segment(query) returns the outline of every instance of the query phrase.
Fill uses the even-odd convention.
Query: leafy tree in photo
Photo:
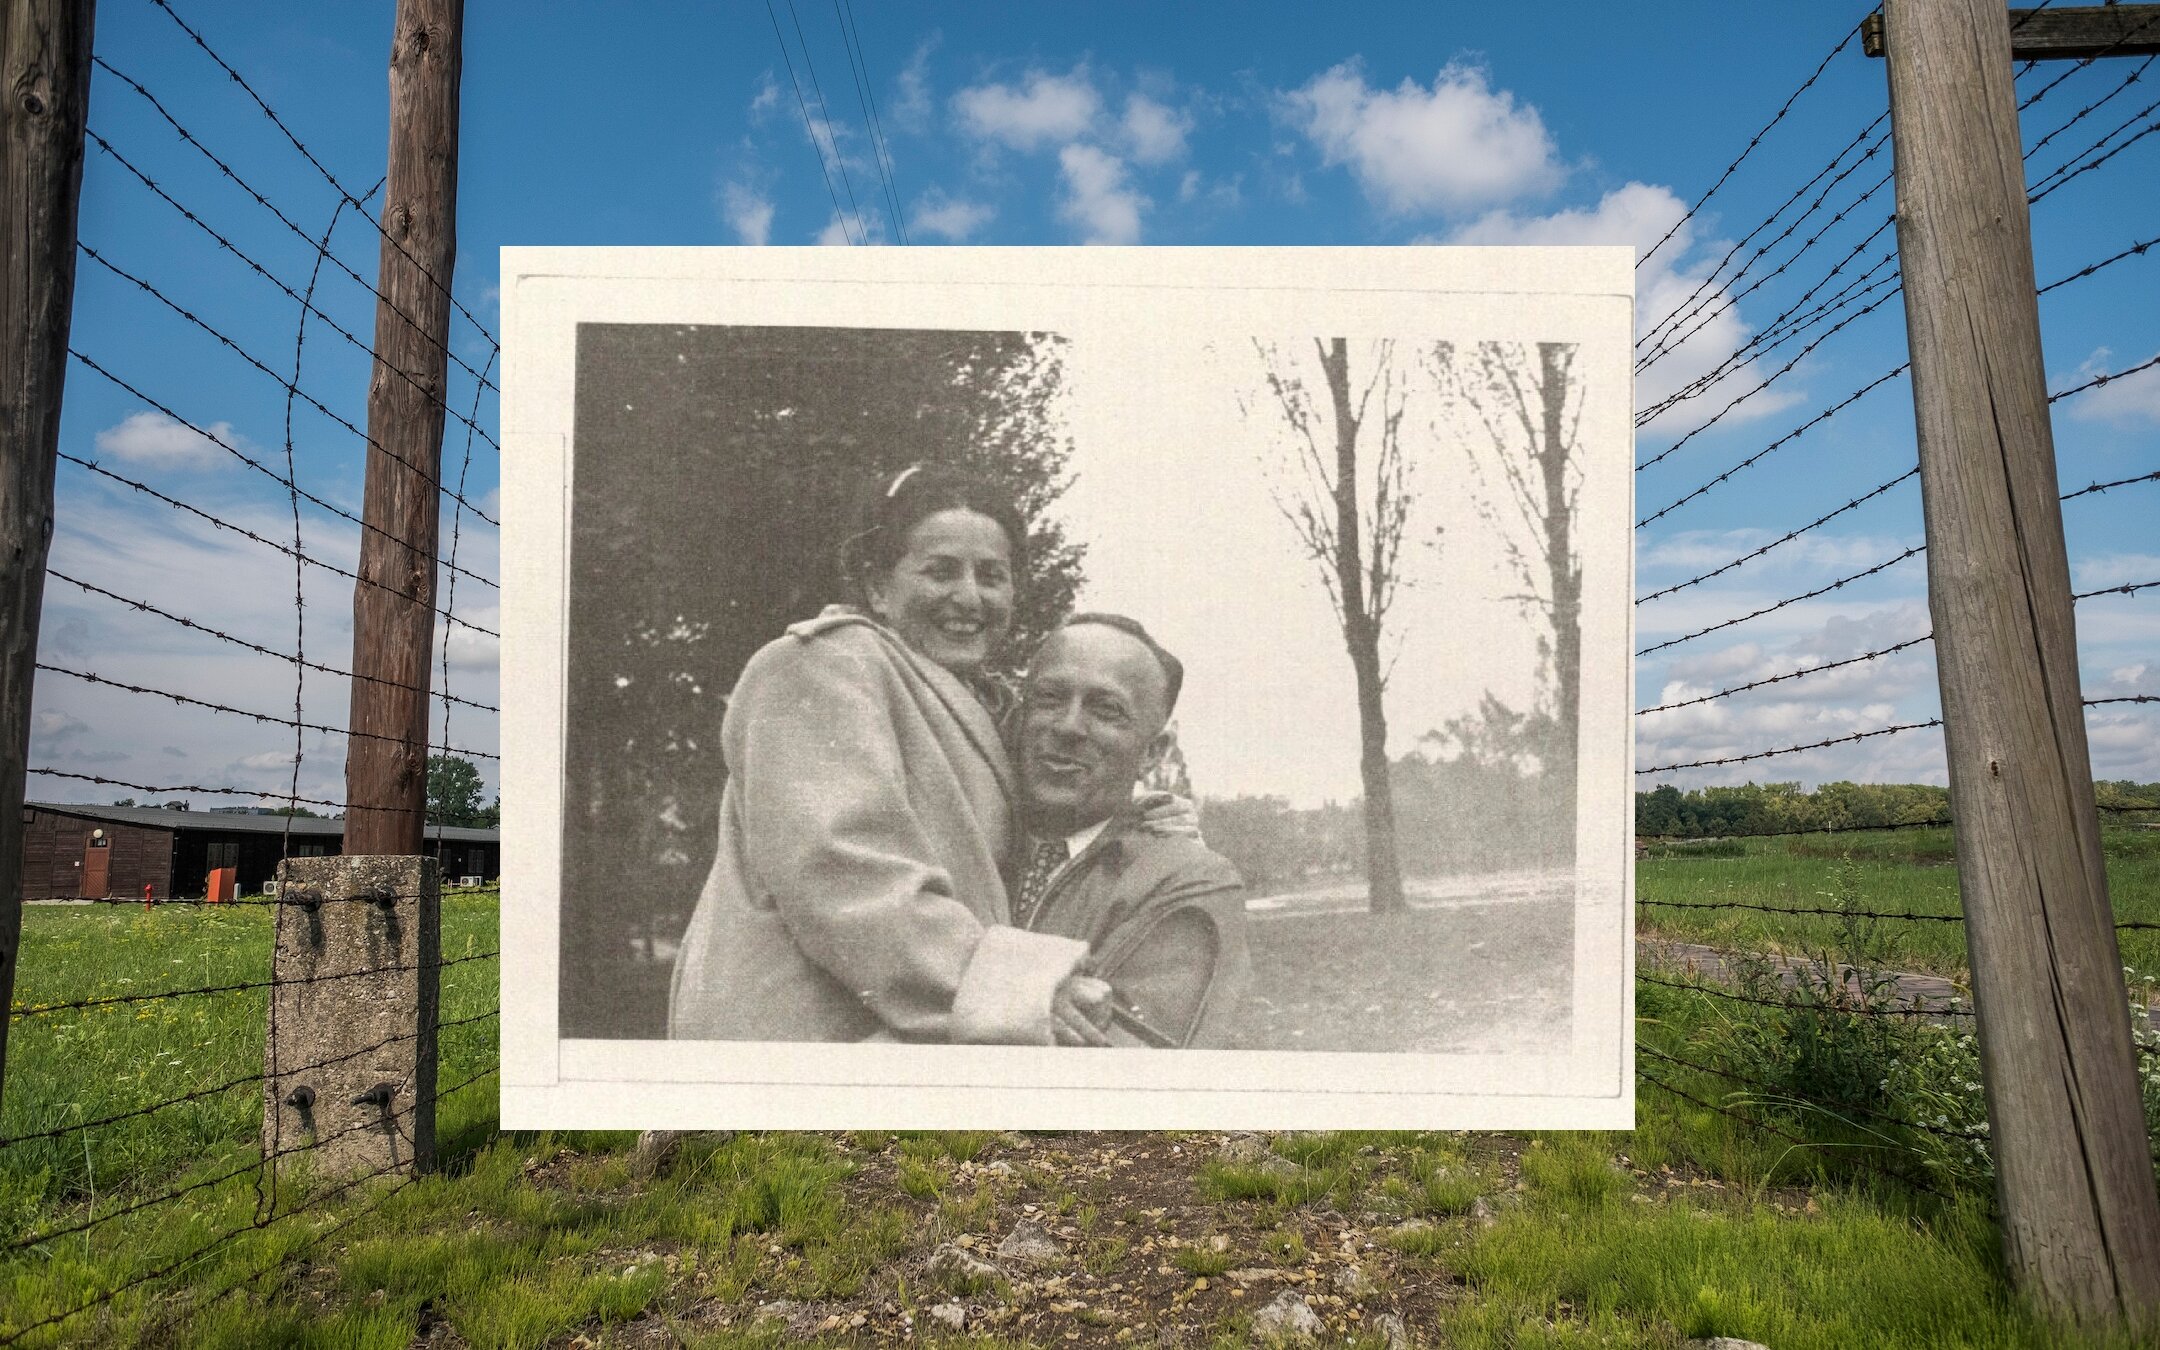
[[[1029,572],[1002,664],[1008,669],[1068,610],[1081,578],[1081,553],[1047,513],[1065,487],[1070,440],[1063,413],[1065,339],[1046,333],[590,324],[579,326],[570,552],[566,842],[565,1034],[654,1034],[659,991],[625,983],[647,975],[602,969],[650,932],[670,941],[688,916],[712,855],[724,769],[717,743],[726,697],[747,658],[791,624],[846,596],[835,560],[865,489],[920,461],[970,468],[1011,491],[1031,525]]]

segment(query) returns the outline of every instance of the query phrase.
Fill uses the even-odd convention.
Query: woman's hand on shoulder
[[[1195,803],[1190,799],[1164,790],[1153,790],[1136,794],[1134,804],[1139,813],[1140,826],[1148,833],[1166,837],[1201,838],[1199,817]]]

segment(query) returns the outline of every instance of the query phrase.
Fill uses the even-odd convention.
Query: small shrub
[[[1205,1247],[1181,1247],[1172,1256],[1172,1263],[1186,1274],[1197,1277],[1212,1277],[1220,1275],[1232,1268],[1235,1258],[1227,1251],[1218,1252]]]

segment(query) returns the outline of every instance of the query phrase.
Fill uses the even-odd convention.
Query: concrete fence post
[[[439,874],[436,859],[405,856],[338,856],[288,859],[279,865],[276,935],[265,1054],[263,1151],[279,1165],[300,1159],[316,1175],[410,1174],[430,1166],[434,1152],[440,969]]]

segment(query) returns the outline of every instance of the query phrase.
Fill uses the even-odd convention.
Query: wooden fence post
[[[0,50],[0,222],[4,222],[6,258],[0,278],[0,1090],[4,1090],[7,1039],[21,930],[24,803],[34,673],[46,562],[52,530],[56,456],[70,323],[94,17],[94,0],[7,0]]]
[[[2139,1098],[2127,1003],[2101,851],[2081,699],[2074,623],[2043,366],[2009,29],[2000,0],[1884,0],[1884,23],[1896,165],[1898,236],[1911,354],[1935,636],[1957,844],[2006,1253],[2013,1278],[2043,1306],[2081,1318],[2115,1322],[2160,1317],[2160,1210]]]
[[[376,362],[369,389],[363,535],[354,601],[354,642],[344,848],[347,855],[419,855],[425,826],[428,697],[434,637],[440,466],[455,237],[463,0],[398,0],[390,66],[390,137],[374,343]]]

